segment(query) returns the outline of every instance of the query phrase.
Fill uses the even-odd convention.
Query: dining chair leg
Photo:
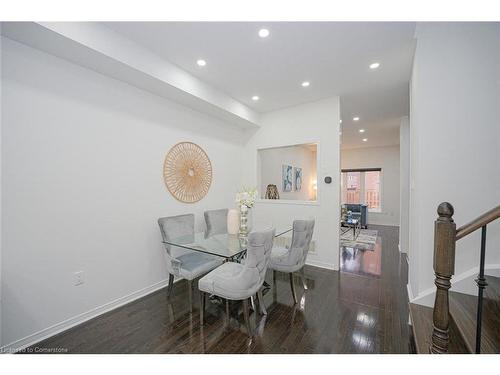
[[[193,285],[192,280],[188,280],[188,292],[189,308],[190,312],[193,312],[192,293],[193,289],[192,287]]]
[[[276,302],[277,300],[277,291],[276,276],[276,272],[277,271],[273,270],[273,286],[272,288],[273,302]]]
[[[296,304],[298,303],[297,300],[295,289],[293,275],[293,273],[289,273],[290,281],[291,290],[295,305]]]
[[[203,326],[204,324],[205,303],[205,293],[201,291],[200,292],[200,325]]]
[[[258,302],[262,315],[267,315],[267,312],[264,303],[262,292],[262,290],[260,290],[257,292]]]
[[[256,310],[257,312],[255,303],[254,299],[254,296],[251,296],[250,298],[250,302],[252,310],[256,312]]]
[[[305,274],[304,269],[303,267],[300,271],[300,278],[301,278],[304,290],[308,290],[308,286],[307,286]]]
[[[229,326],[230,321],[229,306],[229,301],[227,298],[225,301],[226,317],[226,321]]]
[[[244,299],[246,300],[243,300],[243,311],[244,319],[246,327],[248,334],[249,337],[252,337],[251,328],[250,330],[249,311],[249,306],[248,299]]]
[[[174,281],[174,276],[173,274],[169,274],[169,280],[167,290],[167,296],[169,299],[172,293]]]

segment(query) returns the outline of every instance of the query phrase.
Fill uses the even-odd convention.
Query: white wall
[[[315,200],[312,181],[316,179],[316,153],[308,146],[298,145],[300,146],[283,147],[260,150],[258,152],[260,167],[260,175],[259,194],[261,198],[265,197],[266,191],[268,184],[276,184],[281,199],[288,200]],[[282,165],[289,165],[293,167],[293,182],[292,191],[288,192],[283,192],[282,173]],[[295,185],[295,167],[302,168],[302,186],[300,191],[297,191]]]
[[[260,129],[255,133],[246,146],[244,166],[246,172],[243,177],[242,184],[257,186],[257,149],[307,143],[318,143],[318,202],[294,203],[266,200],[257,203],[254,209],[254,220],[273,222],[278,228],[291,224],[295,218],[301,218],[311,216],[316,218],[316,224],[314,238],[316,242],[316,251],[308,255],[307,263],[327,268],[338,269],[339,252],[340,176],[339,153],[339,101],[338,97],[323,100],[269,113],[262,116]],[[331,176],[333,180],[332,184],[327,184],[323,181],[325,176]]]
[[[401,118],[400,131],[400,216],[399,241],[400,251],[408,253],[409,245],[409,213],[410,191],[410,126],[408,117]]]
[[[425,294],[427,290],[433,290],[433,241],[434,221],[437,217],[436,208],[440,202],[447,201],[453,204],[455,209],[454,219],[459,227],[497,205],[500,200],[500,115],[499,110],[500,76],[500,25],[490,23],[422,23],[417,25],[417,44],[411,83],[410,140],[411,144],[410,225],[410,290],[414,297]],[[455,274],[459,275],[479,264],[480,233],[476,233],[457,242]],[[487,264],[500,264],[500,221],[488,226]]]
[[[399,214],[400,210],[399,193],[399,146],[390,146],[386,147],[375,147],[341,150],[341,165],[342,169],[381,168],[382,168],[381,195],[382,212],[374,212],[370,211],[368,214],[368,224],[390,225],[395,226],[399,226]]]
[[[121,298],[122,302],[145,291],[165,285],[166,272],[160,234],[156,223],[157,217],[194,212],[200,229],[203,210],[232,206],[236,190],[240,187],[241,153],[245,134],[229,125],[125,84],[4,38],[2,46],[2,191],[2,230],[2,329],[4,346],[26,337],[21,343],[36,340],[86,316],[94,309]],[[208,195],[197,204],[181,204],[169,194],[163,183],[162,170],[165,155],[173,144],[183,140],[195,142],[204,148],[211,160],[213,168],[213,181]],[[73,272],[81,270],[85,272],[86,283],[77,287],[73,286]]]

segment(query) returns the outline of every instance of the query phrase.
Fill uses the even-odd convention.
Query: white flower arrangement
[[[242,190],[236,194],[236,198],[235,202],[239,204],[239,206],[245,206],[251,209],[254,205],[257,197],[257,189],[255,188],[243,188],[243,190]]]

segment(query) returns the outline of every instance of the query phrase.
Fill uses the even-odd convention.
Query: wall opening
[[[257,170],[259,194],[261,199],[274,200],[317,201],[317,144],[313,143],[267,148],[258,150],[258,172]]]

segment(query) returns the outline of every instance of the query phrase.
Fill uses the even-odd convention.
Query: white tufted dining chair
[[[221,297],[227,300],[232,300],[243,301],[243,309],[245,322],[249,336],[252,336],[249,320],[249,299],[257,293],[261,309],[263,309],[263,302],[261,290],[265,277],[268,266],[275,233],[275,228],[270,229],[257,232],[251,232],[248,237],[247,255],[244,264],[233,262],[228,262],[223,264],[200,279],[198,284],[200,292],[201,301],[200,314],[200,324],[204,325],[204,316],[205,298],[207,293]]]
[[[307,289],[303,268],[305,264],[314,229],[315,221],[314,219],[310,219],[306,220],[295,220],[293,223],[293,232],[290,246],[280,247],[282,246],[275,246],[272,250],[269,268],[273,270],[273,279],[276,280],[275,275],[276,271],[287,273],[289,273],[291,289],[295,305],[297,303],[293,275],[296,272],[300,271],[300,276],[303,283],[304,289]]]

